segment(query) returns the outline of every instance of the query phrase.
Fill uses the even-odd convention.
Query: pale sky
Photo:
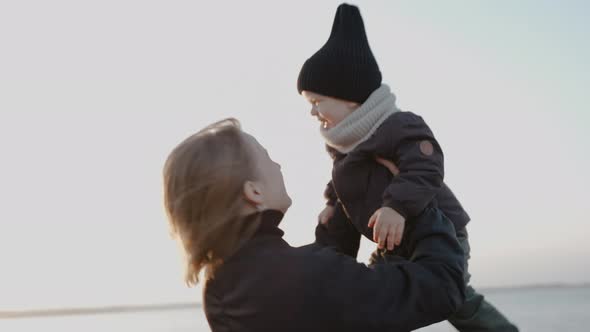
[[[90,305],[199,301],[200,289],[186,289],[182,279],[182,267],[176,244],[170,239],[162,205],[161,169],[168,152],[184,138],[212,122],[232,115],[242,121],[244,129],[258,138],[273,158],[282,165],[287,188],[294,202],[281,225],[291,245],[311,243],[317,216],[324,203],[322,192],[332,169],[315,120],[309,114],[309,107],[295,89],[300,66],[327,40],[338,1],[251,1],[245,2],[108,0],[87,2],[73,1],[1,1],[0,6],[0,225],[0,310]],[[590,85],[588,1],[431,1],[358,1],[370,41],[384,78],[397,96],[400,108],[423,115],[445,151],[446,180],[472,217],[469,228],[472,251],[470,267],[475,287],[564,282],[590,282],[589,202],[590,126],[587,92]],[[358,260],[365,262],[375,245],[364,241]]]

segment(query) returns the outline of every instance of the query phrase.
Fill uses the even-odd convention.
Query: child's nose
[[[316,107],[312,107],[311,111],[311,115],[313,116],[317,116],[318,114],[317,109],[316,111]]]

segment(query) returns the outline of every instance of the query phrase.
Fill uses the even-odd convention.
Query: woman
[[[196,284],[201,270],[205,275],[204,309],[212,331],[407,331],[444,320],[462,303],[464,295],[463,272],[463,253],[455,238],[453,226],[438,210],[431,208],[410,222],[404,240],[412,254],[410,260],[398,260],[370,268],[329,248],[314,244],[295,249],[282,239],[283,232],[277,227],[292,202],[286,191],[279,165],[270,159],[265,149],[250,135],[242,131],[237,120],[228,119],[211,125],[185,140],[172,151],[164,167],[164,194],[165,206],[173,232],[182,244],[187,256],[187,283]]]

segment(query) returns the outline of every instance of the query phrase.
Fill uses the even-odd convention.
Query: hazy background
[[[0,1],[0,311],[53,307],[200,301],[200,289],[187,290],[182,281],[183,268],[175,243],[170,239],[162,206],[161,169],[168,152],[180,141],[211,122],[231,115],[241,120],[246,131],[253,133],[283,167],[286,185],[295,203],[281,224],[291,245],[311,243],[317,215],[324,203],[321,193],[330,176],[330,161],[307,103],[296,92],[296,80],[301,64],[327,41],[338,1],[50,1]],[[397,96],[400,108],[423,115],[445,151],[446,180],[472,217],[469,227],[472,249],[471,270],[475,287],[507,286],[544,283],[580,283],[590,281],[589,205],[590,117],[588,110],[590,5],[587,1],[354,1],[360,6],[370,43],[385,79]],[[364,242],[358,259],[365,262],[374,245]]]

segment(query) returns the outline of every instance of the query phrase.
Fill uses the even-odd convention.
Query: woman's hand
[[[378,157],[375,157],[376,162],[384,166],[388,169],[389,169],[391,173],[395,176],[397,176],[400,172],[396,165],[391,161],[389,160]]]
[[[326,206],[320,213],[318,217],[319,222],[324,225],[326,225],[332,217],[334,214],[334,210],[335,210],[334,206],[326,205]]]

